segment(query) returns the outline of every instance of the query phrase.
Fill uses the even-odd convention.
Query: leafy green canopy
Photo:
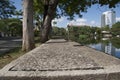
[[[13,35],[16,36],[14,35],[18,36],[17,35],[21,36],[22,34],[22,21],[18,19],[14,18],[9,18],[11,19],[1,19],[0,22],[0,32],[10,35],[10,33],[13,37]]]
[[[12,4],[14,3],[9,0],[0,0],[0,18],[6,18],[11,17],[12,13],[13,15],[15,10],[16,9],[14,5]]]
[[[108,8],[116,7],[116,5],[120,3],[120,0],[60,0],[59,6],[58,4],[60,11],[61,9],[61,14],[65,16],[69,16],[71,20],[72,19],[74,18],[74,15],[77,15],[81,17],[81,15],[82,17],[81,12],[87,12],[87,9],[92,6],[92,5],[97,4],[101,6],[107,5],[110,7]]]
[[[77,15],[81,17],[81,15],[82,17],[81,12],[87,12],[87,9],[92,6],[92,5],[97,4],[101,6],[107,5],[110,7],[108,8],[116,7],[119,3],[120,5],[120,0],[59,0],[59,1],[56,12],[56,16],[59,17],[63,16],[67,16],[70,18],[68,19],[73,19],[75,15]],[[34,0],[34,4],[35,12],[36,12],[40,15],[42,15],[44,12],[44,8],[43,4],[44,6],[44,1],[47,1],[45,0]]]
[[[114,24],[113,25],[111,29],[112,34],[116,36],[116,35],[120,35],[120,22],[118,22]]]

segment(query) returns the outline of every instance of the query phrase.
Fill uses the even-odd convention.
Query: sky
[[[84,17],[80,18],[77,16],[75,16],[74,20],[70,21],[66,19],[68,18],[63,16],[59,19],[56,19],[52,20],[57,22],[56,26],[61,27],[67,27],[68,24],[85,25],[96,26],[100,27],[101,21],[101,15],[103,12],[111,10],[112,9],[110,9],[106,6],[101,7],[97,5],[94,5],[90,8],[88,8],[87,13],[82,13],[83,16]],[[22,0],[10,0],[13,1],[15,6],[16,6],[17,10],[19,10],[23,8],[22,5]],[[116,13],[116,20],[119,21],[120,21],[120,9],[119,11],[120,7],[120,4],[119,6],[113,9]]]

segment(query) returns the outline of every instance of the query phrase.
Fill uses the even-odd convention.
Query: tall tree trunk
[[[35,46],[34,41],[34,37],[33,24],[33,0],[23,0],[23,36],[22,49],[24,51],[28,51],[34,48]]]
[[[48,13],[49,1],[50,0],[44,0],[44,10],[43,19],[43,23],[45,21],[45,17],[46,17]]]
[[[54,18],[55,13],[57,5],[59,0],[45,0],[44,5],[44,14],[43,21],[43,25],[42,29],[43,27],[42,32],[42,41],[43,43],[47,41],[49,36],[50,31],[52,27],[51,26],[52,19]]]

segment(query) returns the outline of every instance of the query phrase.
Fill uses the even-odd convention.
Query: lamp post
[[[68,42],[70,40],[69,37],[69,32],[68,25],[66,29],[67,35]]]

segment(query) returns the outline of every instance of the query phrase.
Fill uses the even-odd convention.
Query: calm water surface
[[[106,53],[107,54],[111,55],[120,59],[120,38],[110,38],[112,39],[107,38],[103,38],[101,39],[89,39],[89,40],[87,39],[83,39],[83,42],[81,39],[80,43],[84,44],[90,47],[95,49]]]

